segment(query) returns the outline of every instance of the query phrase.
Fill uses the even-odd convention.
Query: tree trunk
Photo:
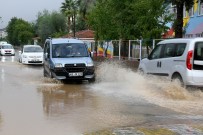
[[[177,18],[175,22],[175,38],[182,38],[183,36],[183,11],[184,3],[182,2],[178,2],[180,3],[177,3],[176,7],[177,5]]]

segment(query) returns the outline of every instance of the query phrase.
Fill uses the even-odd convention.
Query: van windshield
[[[60,58],[75,57],[88,57],[88,52],[86,47],[85,44],[79,43],[69,43],[65,44],[53,44],[52,49],[52,57],[55,58]]]
[[[9,45],[4,45],[3,44],[2,49],[13,49],[13,46]]]

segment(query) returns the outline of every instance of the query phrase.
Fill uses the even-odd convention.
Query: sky
[[[14,17],[21,18],[26,21],[31,22],[35,21],[37,18],[38,11],[39,12],[41,12],[46,9],[46,10],[51,11],[60,11],[61,3],[65,1],[66,0],[0,0],[0,17],[2,17],[0,20],[0,29],[5,28],[8,24],[9,21]]]

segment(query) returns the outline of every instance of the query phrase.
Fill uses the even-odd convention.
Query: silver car
[[[55,38],[53,39],[47,39],[44,46],[44,76],[47,77],[55,78],[59,80],[69,80],[67,79],[76,80],[87,80],[90,82],[94,82],[95,80],[95,72],[93,60],[92,61],[91,55],[88,51],[86,44],[83,41],[75,39],[61,38]]]
[[[203,87],[203,38],[199,38],[187,39],[181,38],[183,39],[170,39],[159,42],[148,57],[141,60],[139,65],[138,70],[146,74],[150,74],[162,76],[166,76],[170,79],[172,80],[177,79],[183,84],[181,85],[190,86],[194,86]]]

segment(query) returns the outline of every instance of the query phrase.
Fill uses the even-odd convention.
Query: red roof
[[[162,35],[162,38],[170,38],[174,37],[174,31],[172,27],[171,29],[170,29],[165,33]]]
[[[84,30],[82,31],[76,32],[75,34],[76,38],[94,38],[94,31],[90,30]],[[70,38],[73,37],[73,33],[69,33],[71,34],[68,34],[62,37],[66,38]]]

